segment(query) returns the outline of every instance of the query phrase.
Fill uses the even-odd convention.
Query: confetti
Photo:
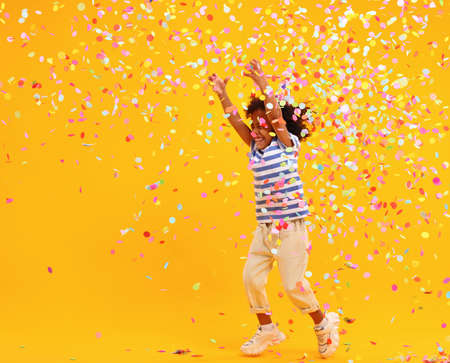
[[[448,324],[437,312],[448,304],[450,278],[444,275],[448,210],[448,108],[444,79],[449,66],[448,37],[436,31],[445,21],[445,1],[374,1],[366,8],[330,1],[297,3],[291,0],[282,0],[279,6],[252,6],[240,1],[213,5],[183,0],[166,4],[150,0],[101,3],[78,0],[68,5],[56,0],[46,7],[13,10],[0,3],[0,22],[13,30],[4,36],[12,55],[20,52],[27,62],[10,62],[10,75],[0,81],[5,114],[0,121],[5,140],[1,152],[5,172],[5,216],[25,216],[20,222],[32,229],[43,223],[44,215],[59,228],[58,206],[36,214],[31,224],[24,210],[38,202],[23,191],[32,188],[48,203],[64,201],[78,208],[64,208],[64,220],[72,227],[91,233],[75,247],[86,252],[88,242],[113,261],[117,271],[132,271],[143,265],[157,267],[148,274],[141,270],[151,290],[159,280],[162,285],[149,292],[157,305],[165,305],[177,285],[190,287],[201,296],[195,263],[211,257],[211,275],[202,275],[202,294],[217,291],[210,281],[230,281],[249,259],[254,208],[277,217],[289,204],[309,209],[305,227],[313,244],[307,248],[312,263],[304,272],[315,292],[323,291],[321,307],[347,315],[339,302],[356,301],[358,320],[382,299],[403,302],[388,308],[386,318],[376,320],[377,328],[387,330],[394,323],[407,332],[405,319],[395,319],[398,313],[426,314],[435,348],[426,355],[414,353],[415,344],[406,345],[409,353],[397,353],[375,336],[368,336],[369,345],[382,359],[431,362],[446,359],[445,345],[438,343]],[[268,111],[277,108],[242,72],[253,57],[261,62],[268,82],[280,105],[292,104],[295,131],[302,140],[300,148],[286,147],[280,168],[291,168],[275,183],[269,175],[252,184],[251,168],[268,166],[249,161],[247,168],[241,163],[252,150],[237,134],[231,122],[240,118],[242,132],[250,120],[244,118],[249,95],[266,102]],[[232,102],[222,109],[222,100],[211,92],[207,77],[213,73],[230,77],[229,95]],[[349,363],[367,360],[366,348],[344,341]],[[210,323],[203,320],[201,303],[191,307],[193,328],[207,329]],[[208,336],[200,353],[190,355],[211,360],[210,351],[225,348]],[[46,249],[36,250],[53,263],[67,263],[66,257],[48,249],[51,241],[45,241]],[[115,218],[106,228],[94,214],[94,210],[106,217],[115,202]],[[273,138],[286,123],[284,116],[271,121],[275,128],[267,134]],[[248,188],[263,187],[264,203],[257,204]],[[153,352],[180,354],[193,353],[188,349],[157,350],[163,347],[152,347]],[[272,229],[281,235],[291,232],[283,219]],[[339,333],[351,335],[355,318],[343,318],[347,324]],[[104,271],[101,259],[84,271],[95,280],[94,266]],[[272,252],[280,255],[282,243],[280,238],[273,240]],[[301,182],[302,192],[290,193],[282,190]],[[293,329],[294,311],[286,310],[288,327]],[[239,315],[233,310],[215,315],[221,319]],[[269,120],[259,117],[260,126],[269,127]],[[87,221],[96,221],[96,228],[85,229]],[[48,52],[44,44],[63,45]],[[226,261],[227,269],[220,269],[217,258]],[[70,22],[55,21],[68,14]],[[297,359],[311,359],[301,351]],[[98,339],[109,332],[94,332]],[[81,294],[75,285],[73,295]]]

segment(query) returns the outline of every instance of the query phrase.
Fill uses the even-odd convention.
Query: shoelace
[[[319,345],[326,345],[330,334],[328,333],[324,334],[318,335]]]
[[[332,332],[327,332],[329,333],[321,334],[317,334],[319,345],[319,351],[323,353],[324,352],[325,352],[328,346],[328,341],[330,337],[331,333]],[[317,331],[315,333],[323,331],[321,330]]]
[[[255,343],[256,338],[263,333],[263,331],[260,326],[257,331],[250,340],[245,343],[244,345],[248,346],[249,345]]]

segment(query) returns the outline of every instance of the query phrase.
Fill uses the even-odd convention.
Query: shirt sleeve
[[[253,138],[251,140],[250,149],[250,153],[252,154],[254,153],[256,148],[256,144]]]
[[[256,148],[255,142],[252,137],[250,145],[250,150],[247,155],[248,155],[248,156],[250,160],[253,156],[255,152],[255,148]]]
[[[293,143],[293,146],[290,147],[294,150],[299,150],[300,148],[300,143],[299,139],[295,134],[289,133],[291,139]],[[284,145],[278,137],[277,136],[277,141],[279,145],[279,147],[283,150],[285,150],[289,147],[285,145]]]

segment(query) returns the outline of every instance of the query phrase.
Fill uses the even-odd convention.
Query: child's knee
[[[257,276],[252,274],[251,271],[247,270],[245,271],[244,272],[243,279],[245,288],[249,290],[255,290],[259,291],[265,287],[265,283],[262,279]]]

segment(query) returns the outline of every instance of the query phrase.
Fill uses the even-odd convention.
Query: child
[[[243,272],[244,284],[251,312],[257,315],[259,326],[253,337],[241,346],[241,351],[247,355],[259,355],[270,345],[277,344],[287,338],[271,321],[271,310],[266,293],[265,286],[274,261],[277,261],[283,285],[287,294],[296,307],[304,314],[308,313],[315,323],[314,330],[318,339],[320,357],[330,357],[337,349],[339,342],[338,326],[340,317],[334,311],[323,314],[308,281],[304,276],[307,264],[310,247],[304,218],[309,215],[307,203],[303,199],[303,185],[297,171],[300,141],[307,137],[306,120],[302,119],[309,109],[298,110],[288,103],[281,110],[271,88],[268,84],[258,61],[253,59],[247,67],[248,73],[243,73],[252,79],[264,94],[259,98],[253,97],[246,111],[246,116],[252,118],[251,129],[244,123],[227,95],[225,88],[229,78],[222,80],[214,73],[208,77],[210,84],[219,97],[225,112],[230,114],[229,121],[243,140],[251,149],[249,167],[254,173],[254,185],[257,225]]]

